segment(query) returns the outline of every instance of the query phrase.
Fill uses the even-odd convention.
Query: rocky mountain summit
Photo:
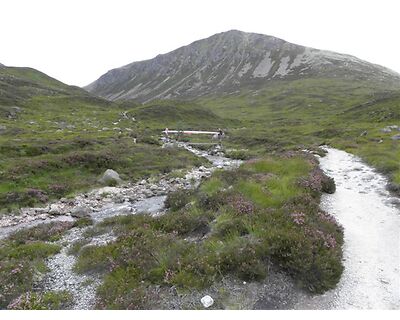
[[[363,80],[386,83],[390,86],[400,84],[400,75],[384,67],[369,63],[352,56],[328,51],[319,50],[290,43],[281,39],[266,35],[231,30],[227,32],[220,33],[145,61],[134,62],[125,66],[111,70],[89,85],[85,89],[90,92],[110,100],[136,99],[142,102],[164,98],[195,98],[206,95],[215,94],[229,94],[243,89],[256,90],[267,86],[269,82],[283,80],[295,80],[301,78],[330,78],[354,80]]]

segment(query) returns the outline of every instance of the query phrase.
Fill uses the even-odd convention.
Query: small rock
[[[77,206],[70,213],[72,217],[81,218],[87,217],[90,216],[90,209],[88,207],[82,206]]]
[[[52,204],[54,205],[50,205],[50,207],[48,211],[49,214],[52,215],[61,215],[62,213],[60,211],[60,207],[56,205]]]
[[[208,295],[207,295],[202,298],[201,297],[201,302],[205,308],[208,308],[214,304],[214,302],[213,298]]]
[[[395,135],[390,138],[393,140],[400,140],[400,134],[396,135]]]

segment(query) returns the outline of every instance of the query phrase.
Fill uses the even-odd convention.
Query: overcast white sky
[[[199,39],[207,37],[219,32],[235,29],[272,35],[297,44],[354,55],[365,60],[386,66],[400,73],[400,0],[218,0],[130,0],[0,0],[0,63],[11,66],[27,66],[35,68],[66,83],[82,86],[90,83],[109,70],[135,61],[153,58],[160,53],[165,53]]]

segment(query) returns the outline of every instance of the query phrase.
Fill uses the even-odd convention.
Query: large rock
[[[78,206],[71,210],[71,215],[72,217],[81,218],[89,217],[90,215],[91,210],[88,207],[84,206]]]
[[[120,184],[122,181],[122,180],[117,172],[111,169],[107,169],[100,180],[100,182],[105,184],[110,185]]]

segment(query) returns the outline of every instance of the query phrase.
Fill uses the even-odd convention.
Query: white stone
[[[208,308],[214,304],[214,302],[213,298],[208,295],[207,295],[202,298],[201,297],[201,302],[205,308]]]

